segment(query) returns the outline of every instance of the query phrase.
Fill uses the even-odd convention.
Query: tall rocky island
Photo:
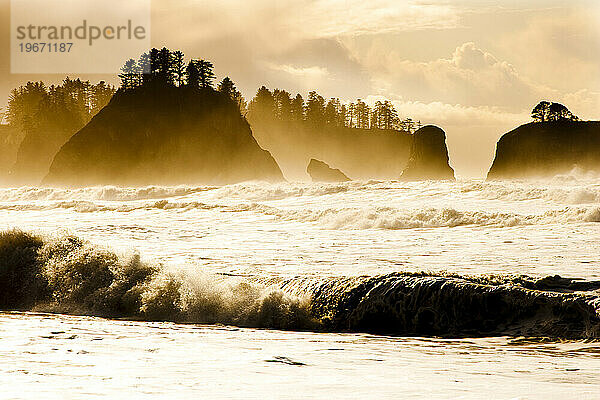
[[[445,132],[439,127],[428,125],[418,130],[413,134],[413,138],[409,160],[401,176],[401,180],[455,180],[454,171],[449,165],[449,159]]]
[[[600,171],[600,122],[592,122],[574,121],[566,120],[548,121],[525,124],[502,136],[497,144],[495,159],[488,174],[488,179],[533,178],[551,177],[557,174],[569,172],[574,168],[578,168],[588,171]]]
[[[119,185],[168,184],[202,183],[213,184],[225,184],[249,180],[283,181],[282,172],[271,154],[258,145],[246,120],[240,113],[238,105],[226,95],[209,88],[149,84],[129,89],[120,89],[107,106],[103,109],[84,127],[68,140],[56,155],[43,184],[73,186],[109,184]]]

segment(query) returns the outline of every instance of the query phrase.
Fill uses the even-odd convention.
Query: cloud
[[[286,46],[295,41],[337,37],[343,35],[355,35],[411,31],[427,29],[447,29],[457,27],[460,17],[460,11],[445,2],[424,2],[417,0],[404,0],[400,3],[396,0],[280,0],[276,2],[269,0],[257,0],[241,2],[237,0],[203,1],[181,0],[154,0],[153,5],[153,36],[162,37],[174,32],[181,41],[210,41],[216,37],[231,36],[241,37],[251,42],[260,43],[265,51],[274,50],[282,45]]]
[[[553,90],[534,83],[519,74],[509,62],[499,60],[491,54],[479,48],[471,41],[457,47],[450,58],[441,58],[426,62],[419,62],[403,59],[401,55],[384,47],[373,47],[367,55],[354,55],[367,65],[377,85],[383,94],[394,95],[401,94],[403,98],[427,103],[437,101],[442,103],[467,105],[477,107],[498,107],[510,112],[520,112],[525,108],[533,106],[539,99],[555,94]]]
[[[457,48],[453,55],[452,60],[458,68],[472,70],[481,70],[492,67],[498,64],[498,60],[491,54],[477,48],[473,42],[468,42]],[[507,65],[507,67],[511,67]]]
[[[573,93],[569,93],[561,96],[559,101],[566,105],[574,114],[585,120],[588,119],[598,119],[600,116],[600,92],[597,92],[586,89],[581,90]]]
[[[455,28],[459,23],[459,11],[445,2],[424,2],[407,0],[400,2],[396,0],[319,0],[304,4],[301,12],[292,18],[306,28],[303,33],[317,37],[328,37],[344,35],[374,34],[429,29],[444,29]]]
[[[329,74],[326,68],[317,66],[309,67],[297,67],[290,65],[280,65],[269,63],[268,67],[276,71],[281,71],[303,79],[310,78],[320,78],[325,77]]]
[[[600,92],[600,26],[598,22],[600,18],[600,2],[591,8],[564,10],[559,14],[532,17],[522,28],[508,33],[500,42],[505,52],[510,55],[521,72],[540,83],[550,86],[564,92],[573,92],[585,89]]]
[[[309,39],[300,42],[278,53],[265,55],[266,65],[272,68],[264,74],[273,77],[272,81],[281,87],[296,91],[305,92],[312,90],[317,90],[327,97],[361,97],[373,91],[372,90],[370,75],[356,59],[351,55],[349,50],[337,39]],[[273,74],[273,65],[280,66],[279,70],[287,71],[287,74]]]
[[[304,92],[324,87],[330,78],[330,74],[327,68],[319,66],[308,66],[310,67],[297,66],[289,64],[278,64],[267,61],[266,66],[270,71],[267,73],[273,76],[275,82],[283,82],[287,80],[295,83],[291,86],[295,86],[296,91]],[[289,85],[277,85],[276,86],[289,90]],[[297,82],[301,82],[299,86]]]

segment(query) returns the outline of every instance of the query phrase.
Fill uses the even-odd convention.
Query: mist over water
[[[490,384],[506,395],[518,393],[518,385],[532,357],[548,357],[545,365],[525,381],[541,393],[552,387],[555,392],[578,388],[591,399],[590,377],[598,355],[593,344],[575,341],[558,344],[561,340],[598,336],[598,235],[600,231],[600,186],[593,177],[571,174],[544,181],[495,181],[419,182],[371,181],[322,184],[249,182],[224,186],[152,186],[136,188],[101,186],[77,189],[21,187],[0,189],[0,229],[17,227],[40,238],[37,262],[31,263],[43,278],[38,292],[25,285],[37,298],[29,305],[15,308],[142,320],[163,320],[284,329],[296,332],[269,331],[279,340],[289,339],[295,346],[283,348],[261,347],[274,354],[242,349],[236,361],[249,371],[263,370],[263,365],[302,368],[338,377],[343,371],[329,364],[337,353],[316,357],[322,346],[362,360],[355,365],[357,375],[373,368],[371,360],[397,365],[399,344],[411,350],[411,364],[429,366],[414,372],[421,380],[439,368],[435,353],[455,366],[464,361],[460,348],[473,354],[479,367],[464,365],[461,374],[474,389],[476,373],[505,374]],[[168,351],[158,336],[140,347],[126,345],[122,338],[135,338],[121,322],[55,317],[4,313],[6,334],[17,344],[13,329],[20,329],[24,340],[37,329],[50,339],[32,339],[37,349],[21,361],[29,364],[48,352],[59,352],[75,363],[82,356],[94,365],[124,346],[132,357],[142,359],[148,351],[160,351],[162,363],[183,351],[194,354],[197,341],[177,339],[177,347]],[[556,338],[524,343],[507,339],[458,339],[455,347],[440,339],[398,339],[379,337],[377,345],[359,335],[346,342],[342,333],[308,340],[299,330],[339,332],[351,331],[429,336],[472,337],[505,335],[548,336]],[[226,335],[230,349],[263,340],[261,331],[245,329],[232,336],[209,326],[202,336],[208,352],[217,352]],[[168,323],[137,322],[134,329],[146,337],[181,334],[186,328]],[[375,391],[388,396],[389,381],[400,376],[386,368],[386,383]],[[569,369],[569,383],[552,384],[553,375]],[[6,376],[18,377],[19,371],[10,363],[4,363]],[[370,386],[355,385],[337,389],[355,394]],[[89,345],[100,337],[116,351]],[[492,362],[503,353],[511,369]],[[161,393],[154,378],[148,384],[154,394]],[[94,382],[101,377],[85,373],[87,381]],[[51,363],[68,375],[57,358]],[[181,390],[192,394],[191,386]]]
[[[598,232],[600,185],[584,177],[567,176],[548,181],[503,181],[415,182],[373,181],[332,184],[306,183],[269,183],[253,182],[220,187],[208,186],[146,187],[140,188],[96,187],[80,189],[25,188],[0,190],[0,223],[3,228],[17,228],[46,234],[69,233],[119,252],[138,251],[144,260],[184,265],[209,271],[250,274],[325,274],[335,276],[366,274],[370,275],[401,271],[445,271],[463,274],[525,274],[533,276],[554,275],[593,279],[598,278],[596,255],[600,246],[595,239]]]

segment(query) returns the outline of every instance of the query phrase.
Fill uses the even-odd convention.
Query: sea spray
[[[363,207],[285,209],[258,203],[245,203],[230,205],[209,204],[196,201],[178,201],[161,200],[152,202],[122,203],[100,203],[89,201],[63,201],[40,204],[0,204],[0,210],[15,211],[49,211],[59,209],[64,209],[79,213],[113,212],[124,213],[143,210],[185,211],[194,210],[212,210],[225,213],[252,213],[261,214],[278,220],[314,224],[324,229],[343,230],[361,230],[370,229],[393,230],[471,226],[505,227],[573,223],[600,222],[598,215],[598,207],[566,207],[537,214],[521,214],[508,212],[465,211],[452,208],[420,208],[412,209],[388,207]]]
[[[579,281],[557,277],[538,279],[526,277],[491,276],[469,277],[422,273],[394,273],[386,275],[361,277],[301,277],[235,276],[204,273],[200,270],[180,270],[142,262],[138,255],[123,257],[72,236],[45,238],[15,230],[0,233],[0,310],[30,310],[136,319],[218,324],[298,330],[316,330],[382,333],[398,335],[473,336],[507,335],[516,336],[547,336],[565,338],[600,338],[600,282]]]

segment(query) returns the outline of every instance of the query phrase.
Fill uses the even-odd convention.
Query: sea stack
[[[497,144],[495,158],[487,177],[489,179],[538,178],[550,177],[563,173],[567,173],[576,168],[586,171],[600,171],[600,122],[590,122],[561,120],[560,121],[529,123],[521,126],[502,136]]]
[[[147,85],[133,89],[120,90],[105,108],[100,111],[91,121],[71,138],[58,152],[43,183],[48,185],[81,186],[110,184],[132,186],[154,184],[227,184],[250,180],[281,181],[283,177],[281,170],[270,153],[260,147],[253,136],[249,125],[237,106],[228,96],[208,88],[179,87]]]
[[[446,136],[444,131],[437,126],[428,125],[417,130],[413,135],[413,141],[409,160],[401,176],[401,180],[454,180],[454,171],[449,165],[449,158],[446,143]]]
[[[324,162],[315,159],[311,159],[309,163],[307,168],[307,172],[311,177],[314,182],[344,182],[352,180],[338,169],[331,168],[329,165]]]

